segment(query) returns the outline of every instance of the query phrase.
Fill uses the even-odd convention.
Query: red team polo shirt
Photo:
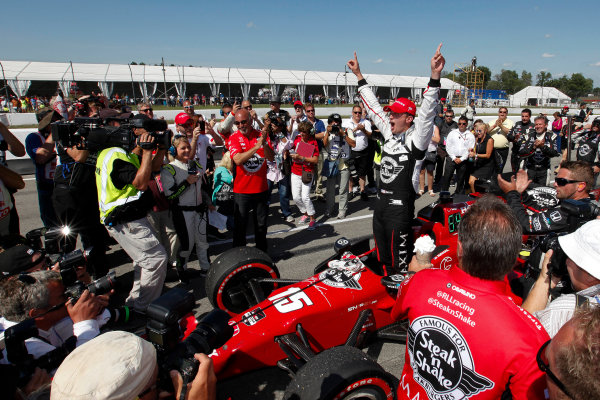
[[[398,319],[408,318],[410,323],[407,340],[405,362],[398,389],[398,399],[439,400],[468,399],[500,399],[507,386],[514,399],[544,399],[545,375],[537,366],[536,355],[541,345],[550,338],[537,319],[514,303],[507,294],[506,281],[488,281],[472,277],[456,266],[449,270],[429,269],[421,271],[402,283],[391,317]]]
[[[268,190],[267,178],[267,165],[263,147],[261,147],[251,158],[241,165],[236,165],[236,173],[234,183],[233,192],[247,194],[260,193]],[[260,131],[252,129],[247,136],[237,131],[230,136],[228,142],[228,147],[232,161],[235,154],[243,153],[254,147],[258,139],[261,135]],[[267,136],[267,144],[272,147],[271,142]]]

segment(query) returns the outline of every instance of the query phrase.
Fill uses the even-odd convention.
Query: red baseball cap
[[[446,101],[446,98],[443,97],[439,100],[442,101]]]
[[[293,104],[294,107],[301,106],[299,107],[303,107],[303,103],[299,100],[296,100]]]
[[[190,117],[187,113],[183,113],[184,112],[177,114],[177,116],[175,118],[175,123],[179,125],[182,125],[186,123],[190,118]]]
[[[390,106],[386,106],[383,108],[385,112],[392,112],[400,114],[407,113],[411,115],[415,116],[416,112],[416,107],[414,103],[410,100],[406,98],[399,98]]]

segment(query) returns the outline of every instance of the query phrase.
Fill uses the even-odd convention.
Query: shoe
[[[420,189],[418,193],[419,195],[423,195],[424,194],[424,190]]]
[[[369,187],[367,190],[368,193],[371,194],[377,194],[378,190],[376,187]]]
[[[365,191],[361,191],[363,192],[360,192],[360,197],[362,201],[369,201],[369,198],[366,192]]]
[[[430,190],[429,193],[430,196],[435,197],[436,195],[433,190]]]
[[[291,214],[289,215],[285,218],[285,221],[289,223],[294,223],[295,221],[295,219]]]
[[[309,226],[308,224],[307,230],[315,230],[316,222],[316,220],[312,220],[311,222],[310,220]]]
[[[353,187],[352,193],[354,194],[358,194],[359,192],[359,188],[355,186],[356,187]]]
[[[303,224],[307,223],[309,219],[310,219],[308,215],[304,215],[300,218],[299,223],[299,224]]]
[[[341,212],[339,213],[338,214],[336,218],[339,219],[344,219],[346,216],[346,214]]]

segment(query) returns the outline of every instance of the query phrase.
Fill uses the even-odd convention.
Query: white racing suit
[[[414,215],[414,202],[418,191],[420,167],[433,134],[435,109],[439,97],[440,81],[431,79],[428,88],[424,91],[422,104],[412,126],[402,134],[392,134],[388,116],[383,110],[376,97],[364,79],[360,81],[358,91],[370,118],[380,131],[384,139],[381,162],[380,181],[373,219],[373,229],[378,258],[386,270],[387,274],[405,272],[412,256],[413,242],[411,223]]]

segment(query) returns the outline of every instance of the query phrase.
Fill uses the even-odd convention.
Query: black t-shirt
[[[56,167],[54,178],[55,184],[59,184],[85,190],[95,190],[95,168],[97,157],[96,153],[90,152],[84,162],[77,162],[71,157],[69,155],[64,147],[59,143],[57,143],[56,148],[61,164]]]

